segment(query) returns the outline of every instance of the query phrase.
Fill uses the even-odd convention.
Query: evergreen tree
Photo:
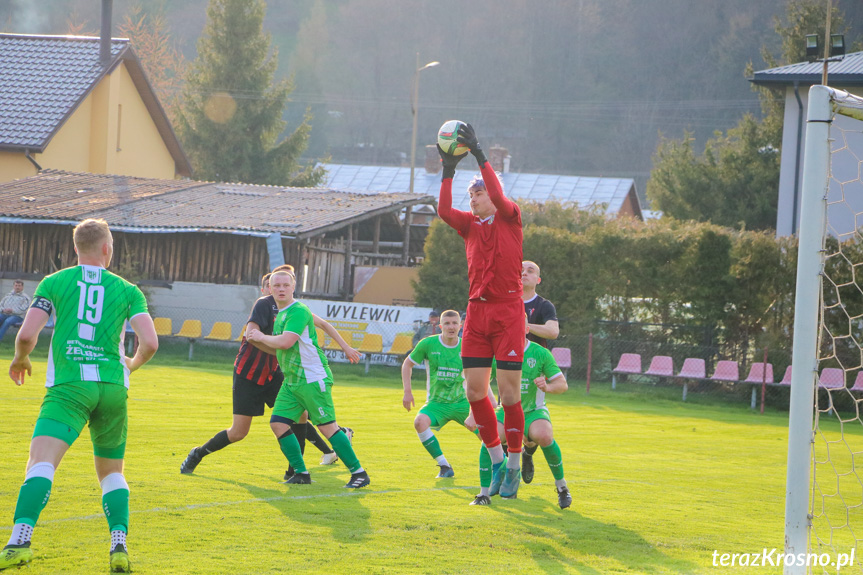
[[[303,121],[288,137],[279,142],[278,138],[285,126],[282,114],[292,88],[291,81],[273,82],[277,62],[277,51],[269,55],[270,37],[262,28],[265,9],[263,0],[211,0],[207,12],[207,23],[198,44],[198,54],[186,78],[181,111],[178,115],[178,133],[198,179],[292,186],[314,186],[323,181],[325,170],[311,166],[301,167],[297,160],[305,150],[310,130],[311,115],[307,112]]]
[[[723,134],[719,131],[706,143],[704,153],[699,156],[692,147],[692,133],[686,133],[681,140],[662,138],[654,157],[654,168],[647,186],[647,196],[653,208],[675,218],[708,221],[719,225],[764,230],[775,227],[778,196],[779,170],[785,95],[784,90],[755,87],[761,103],[762,119],[746,114],[735,127]],[[781,42],[781,56],[777,59],[765,47],[761,56],[770,68],[805,60],[804,35],[812,33],[824,33],[826,10],[822,2],[814,0],[789,0],[784,20],[776,19],[775,30]],[[831,25],[834,31],[845,31],[842,14],[834,7]],[[751,62],[746,69],[746,75],[751,77],[753,69]]]

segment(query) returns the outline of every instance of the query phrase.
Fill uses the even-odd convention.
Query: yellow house
[[[5,182],[35,175],[42,169],[49,169],[167,179],[191,177],[191,168],[167,117],[127,39],[111,39],[110,57],[100,62],[100,39],[96,37],[0,34],[0,181]]]

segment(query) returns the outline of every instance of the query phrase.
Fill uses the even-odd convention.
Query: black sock
[[[228,437],[227,430],[222,430],[215,435],[200,448],[197,451],[198,455],[202,457],[214,452],[222,449],[231,443]]]
[[[306,439],[324,454],[332,453],[333,451],[323,438],[318,433],[316,429],[313,425],[308,425],[308,431],[307,429]]]
[[[304,454],[304,450],[306,442],[307,431],[311,424],[307,423],[296,423],[291,426],[299,443],[300,447],[301,454]]]
[[[524,450],[527,455],[532,456],[534,455],[540,445],[536,444],[532,447],[524,446]]]

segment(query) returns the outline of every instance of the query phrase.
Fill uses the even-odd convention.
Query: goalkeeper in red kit
[[[449,155],[440,150],[443,168],[438,215],[464,238],[468,265],[469,299],[462,343],[462,359],[471,411],[483,442],[491,457],[493,477],[491,491],[498,489],[502,498],[516,497],[520,479],[519,465],[525,419],[520,400],[521,370],[525,343],[521,277],[523,233],[520,208],[503,194],[501,182],[484,155],[472,126],[466,124],[459,128],[458,141],[467,146],[479,164],[481,175],[474,177],[468,189],[471,212],[452,209],[452,184],[456,165],[464,156]],[[505,413],[504,427],[510,456],[506,458],[497,433],[494,406],[488,394],[492,359],[496,359],[498,388]],[[489,504],[489,494],[481,492],[471,504]]]

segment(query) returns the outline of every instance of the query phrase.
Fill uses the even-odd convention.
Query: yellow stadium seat
[[[379,334],[373,334],[368,333],[364,334],[356,334],[363,336],[362,340],[356,347],[357,350],[365,355],[365,373],[369,373],[370,362],[372,354],[380,354],[382,351],[382,336]]]
[[[206,339],[224,341],[229,341],[231,338],[232,325],[228,322],[214,322],[214,323],[210,332],[205,338]]]
[[[174,335],[177,337],[184,337],[192,339],[200,338],[202,334],[201,320],[185,320],[182,325],[180,331]]]
[[[405,355],[411,351],[413,347],[412,336],[408,334],[397,334],[394,339],[392,346],[387,353],[394,355]]]
[[[191,361],[193,357],[194,341],[202,336],[202,328],[200,320],[185,320],[182,325],[180,331],[174,337],[184,337],[189,339],[189,352],[188,359]]]
[[[172,336],[172,322],[170,318],[157,317],[153,320],[157,335],[160,336]]]
[[[340,330],[337,330],[339,334],[344,339],[347,344],[353,347],[352,343],[353,337],[352,333]],[[327,349],[341,351],[341,348],[335,339],[329,338],[329,340],[326,344],[325,348]]]
[[[242,341],[243,338],[246,330],[247,324],[244,324],[240,334],[239,335],[235,340],[236,341]]]
[[[368,354],[382,353],[382,336],[379,334],[366,333],[362,341],[356,349],[360,352]]]

